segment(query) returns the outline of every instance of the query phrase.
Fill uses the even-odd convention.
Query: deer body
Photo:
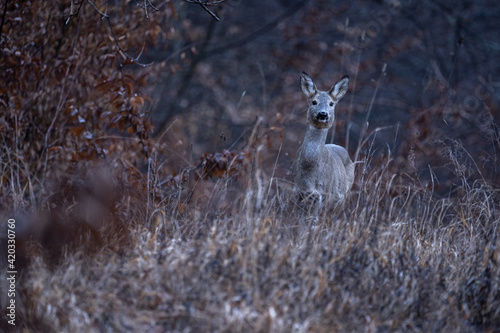
[[[334,110],[337,103],[345,94],[348,88],[348,77],[346,76],[339,81],[327,92],[318,90],[309,76],[304,71],[301,76],[301,89],[307,95],[309,107],[307,115],[309,126],[302,144],[298,151],[296,159],[292,166],[292,176],[294,184],[294,191],[301,199],[312,198],[316,206],[321,206],[323,202],[336,203],[343,201],[352,186],[354,179],[354,165],[345,148],[332,144],[325,144],[329,128],[334,124]]]

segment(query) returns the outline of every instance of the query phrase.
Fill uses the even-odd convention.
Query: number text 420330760
[[[7,295],[8,299],[7,310],[8,323],[11,325],[15,325],[16,313],[16,276],[17,272],[15,262],[16,249],[15,220],[10,218],[7,222],[7,260],[8,264],[7,276],[6,278],[8,282]]]

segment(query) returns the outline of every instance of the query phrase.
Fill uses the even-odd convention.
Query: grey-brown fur
[[[307,115],[307,119],[309,126],[302,144],[298,151],[296,159],[292,166],[292,179],[294,183],[294,191],[302,202],[306,197],[313,200],[316,212],[324,204],[333,204],[343,201],[351,188],[354,180],[354,164],[351,160],[346,149],[338,145],[330,144],[325,144],[329,128],[333,126],[335,105],[346,94],[348,87],[349,79],[346,75],[328,91],[319,91],[307,73],[302,72],[300,82],[302,91],[306,94],[309,108]]]

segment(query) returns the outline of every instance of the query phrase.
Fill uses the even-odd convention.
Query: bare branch
[[[149,66],[153,63],[146,64],[139,62],[139,58],[141,57],[142,53],[145,48],[145,43],[143,46],[138,56],[134,58],[130,55],[121,46],[116,35],[113,30],[109,15],[99,10],[92,1],[88,0],[87,1],[102,17],[106,21],[113,41],[117,49],[116,53],[122,57],[123,61],[119,64],[122,69],[124,66],[133,64],[145,67]],[[146,17],[149,18],[147,12],[147,6],[149,6],[156,10],[159,10],[148,0],[144,0],[145,7],[144,8],[146,12]],[[76,13],[70,15],[68,18],[68,21],[71,16],[77,16],[83,2],[83,0],[82,1]],[[143,8],[140,4],[136,4],[142,8]]]
[[[134,58],[134,57],[130,56],[127,51],[124,50],[119,43],[117,38],[112,28],[111,21],[110,23],[109,17],[105,17],[113,40],[115,44],[118,49],[117,53],[123,57],[125,59],[120,63],[120,67],[123,67],[127,65],[134,64],[144,67],[150,66],[153,63],[145,64],[138,61],[145,47],[145,45],[143,45],[143,47],[141,51],[138,56]]]
[[[6,0],[4,3],[4,9],[1,22],[0,25],[0,38],[1,36],[5,20],[7,10],[8,0]]]
[[[152,4],[150,0],[143,0],[144,4],[142,5],[138,2],[136,0],[136,5],[141,8],[144,9],[145,13],[147,19],[149,19],[148,11],[148,7],[150,7],[154,9],[155,11],[159,11],[159,9]]]
[[[224,2],[226,0],[215,0],[217,1],[208,2],[210,1],[205,1],[203,4],[207,6],[213,6],[218,5]],[[190,3],[195,3],[197,4],[201,2],[198,0],[184,0],[185,2]]]
[[[230,41],[226,43],[212,49],[207,50],[207,56],[211,56],[222,53],[228,50],[233,48],[240,47],[254,40],[260,36],[271,30],[275,27],[281,22],[295,13],[300,9],[308,3],[305,1],[299,1],[294,4],[289,6],[288,9],[277,17],[265,24],[264,24],[257,29],[246,36],[236,40]]]
[[[84,2],[83,0],[82,0],[79,5],[75,13],[73,10],[73,6],[75,2],[76,5],[76,2],[71,1],[71,4],[70,13],[66,20],[65,24],[69,24],[68,23],[71,17],[75,17],[79,15],[80,9],[81,9]]]
[[[215,20],[220,21],[220,19],[215,13],[210,10],[207,6],[212,6],[217,5],[225,1],[223,0],[218,0],[210,2],[206,1],[205,3],[202,3],[201,0],[182,0],[188,3],[192,3],[201,5],[203,9],[209,13]]]
[[[106,14],[100,11],[94,3],[89,0],[87,0],[88,3],[102,16],[109,19],[109,16]]]

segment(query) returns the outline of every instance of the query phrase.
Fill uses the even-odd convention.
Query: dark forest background
[[[479,179],[498,184],[497,155],[499,151],[497,60],[499,45],[497,36],[500,5],[486,1],[358,1],[262,2],[232,0],[208,2],[206,6],[195,1],[159,2],[130,1],[120,4],[111,1],[44,4],[6,1],[3,7],[2,23],[1,126],[3,138],[3,209],[37,205],[36,192],[48,178],[66,173],[81,161],[109,162],[120,154],[141,174],[147,170],[148,159],[155,155],[167,177],[191,167],[205,157],[228,150],[237,155],[245,151],[251,161],[256,147],[266,142],[259,156],[267,173],[284,178],[305,131],[305,100],[298,88],[299,72],[307,71],[322,89],[328,88],[344,74],[351,77],[350,91],[337,110],[335,128],[329,140],[346,146],[352,157],[360,161],[368,154],[375,160],[389,154],[394,161],[394,172],[414,180],[419,179],[424,186],[433,180],[435,192],[445,196],[463,179]],[[464,168],[464,173],[449,164],[451,154]],[[16,175],[9,171],[13,162],[17,167]]]
[[[262,117],[263,128],[279,128],[282,138],[272,136],[268,167],[272,167],[278,148],[282,146],[277,172],[282,175],[289,166],[305,130],[305,101],[298,88],[298,75],[303,70],[309,73],[324,90],[345,74],[352,78],[349,93],[338,109],[333,141],[347,146],[352,157],[361,157],[356,152],[360,144],[368,135],[376,157],[390,150],[397,166],[413,177],[429,179],[429,166],[439,181],[439,191],[446,194],[457,181],[454,170],[447,169],[447,149],[457,149],[461,164],[477,163],[473,177],[485,177],[495,183],[499,181],[496,167],[498,149],[498,87],[494,77],[499,68],[495,56],[498,52],[497,23],[500,7],[493,2],[389,1],[332,2],[328,1],[298,2],[269,1],[264,3],[236,1],[226,3],[220,13],[222,21],[208,20],[207,13],[194,6],[187,7],[184,13],[189,31],[197,31],[199,51],[190,64],[182,68],[180,75],[167,75],[155,86],[152,109],[157,128],[168,127],[174,119],[178,119],[168,138],[175,140],[186,135],[192,139],[184,140],[185,151],[193,150],[195,156],[203,152],[244,146],[258,117]],[[156,60],[169,57],[176,48],[150,56]],[[228,139],[222,143],[219,133]]]

